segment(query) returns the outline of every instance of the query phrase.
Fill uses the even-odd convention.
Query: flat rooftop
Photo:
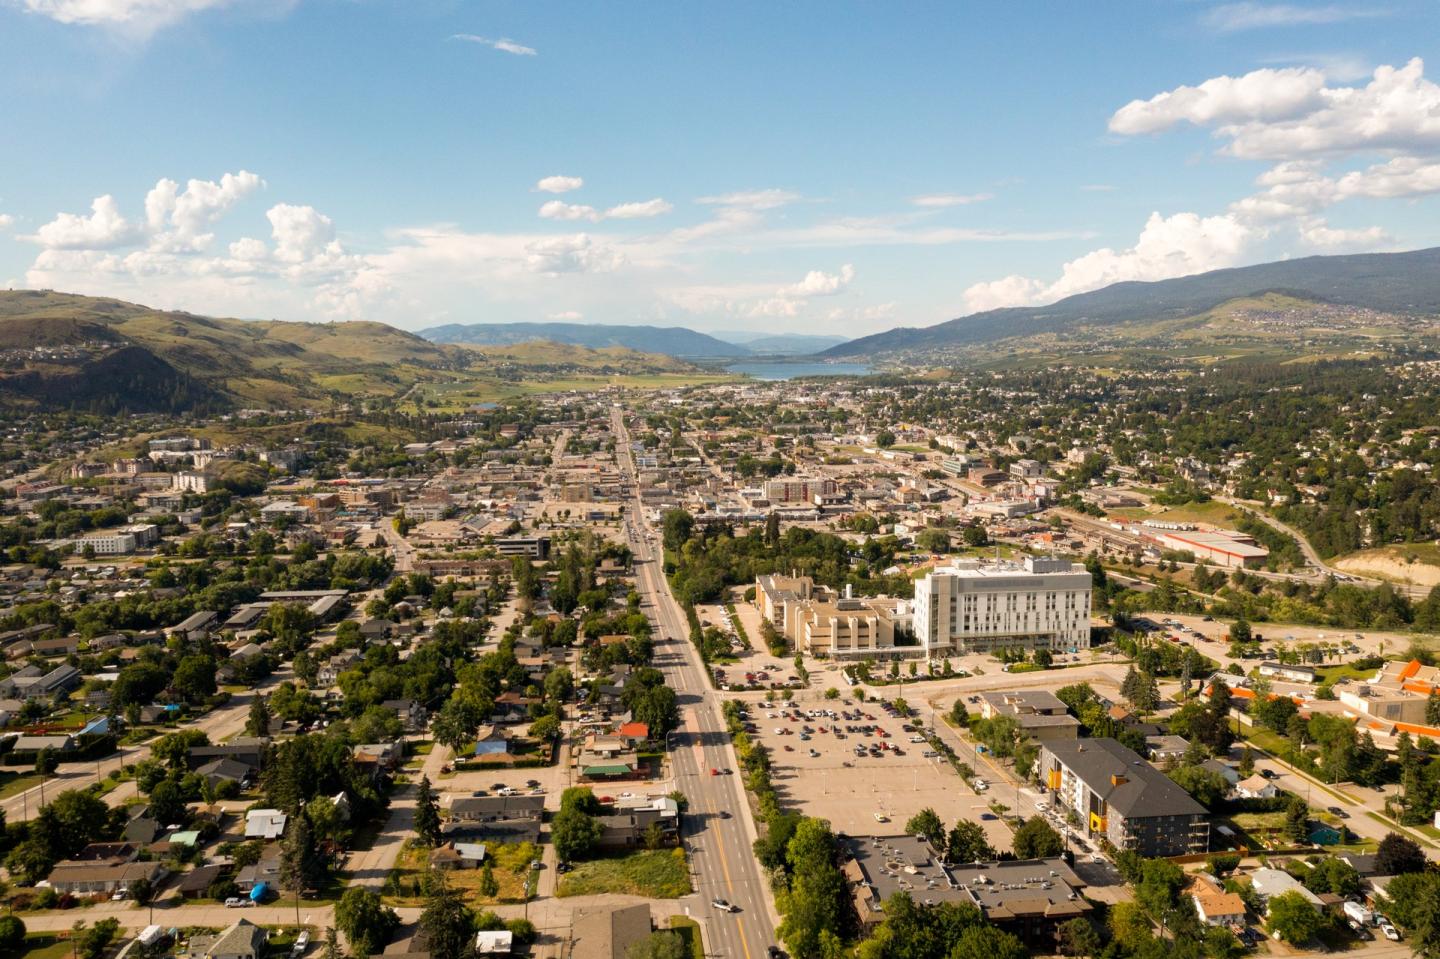
[[[851,838],[845,841],[853,861],[846,864],[846,874],[864,890],[865,910],[878,918],[885,900],[898,892],[908,892],[917,904],[966,903],[976,906],[992,921],[1039,915],[1061,919],[1083,914],[1091,908],[1079,892],[1087,885],[1061,859],[1025,860],[946,866],[922,837],[902,836]]]

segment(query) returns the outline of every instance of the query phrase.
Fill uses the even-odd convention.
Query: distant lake
[[[871,372],[870,366],[862,363],[834,363],[793,361],[773,362],[738,362],[730,364],[725,368],[730,372],[747,375],[759,380],[778,381],[811,376],[864,376]]]

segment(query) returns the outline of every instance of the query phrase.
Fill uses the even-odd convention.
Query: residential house
[[[571,927],[569,959],[626,959],[632,947],[648,938],[653,931],[649,905],[641,903],[633,906],[607,907],[584,910],[574,916]]]
[[[283,834],[286,827],[287,817],[286,813],[275,809],[252,809],[246,812],[246,822],[245,835],[247,839],[262,839],[271,840],[280,838]]]
[[[268,939],[266,930],[246,919],[239,919],[211,941],[198,953],[193,942],[191,948],[191,956],[198,955],[202,959],[266,959]]]
[[[444,843],[433,850],[429,857],[430,868],[440,870],[473,869],[479,868],[483,864],[486,854],[486,848],[484,844],[464,842],[457,842],[452,840]]]
[[[1238,894],[1226,892],[1212,880],[1202,874],[1195,877],[1187,891],[1195,905],[1197,914],[1201,921],[1207,925],[1228,927],[1243,926],[1245,922],[1246,908],[1244,902]]]
[[[47,878],[50,886],[58,893],[69,893],[83,895],[104,893],[109,894],[128,889],[133,883],[143,879],[155,886],[167,873],[162,863],[154,862],[95,863],[71,860],[58,863]]]
[[[1235,785],[1235,792],[1238,797],[1244,799],[1266,799],[1273,798],[1278,795],[1279,790],[1274,783],[1257,773]]]

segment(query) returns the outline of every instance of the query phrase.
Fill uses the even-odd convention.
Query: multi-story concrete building
[[[770,503],[813,503],[817,497],[833,496],[836,492],[837,486],[835,480],[826,478],[793,478],[774,479],[766,481],[763,487],[764,496]]]
[[[755,602],[760,611],[798,652],[844,660],[869,657],[882,658],[919,655],[922,651],[915,645],[897,646],[897,638],[908,634],[908,603],[891,598],[855,598],[848,590],[843,594],[815,584],[809,576],[792,577],[766,575],[757,577]]]
[[[913,608],[914,632],[930,657],[1009,648],[1075,650],[1090,648],[1091,577],[1083,566],[1061,559],[1026,557],[1023,564],[962,561],[952,566],[937,568],[916,581]]]
[[[1209,843],[1208,811],[1173,781],[1113,738],[1043,741],[1037,766],[1043,783],[1058,804],[1075,813],[1088,834],[1106,839],[1119,849],[1132,849],[1148,857],[1164,857],[1207,852]]]

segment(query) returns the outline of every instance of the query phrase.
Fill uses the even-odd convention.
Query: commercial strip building
[[[1013,648],[1075,651],[1089,648],[1092,578],[1083,566],[1063,559],[1028,556],[1020,563],[963,561],[947,567],[937,568],[916,581],[913,608],[914,632],[929,658]]]
[[[1178,785],[1127,747],[1110,738],[1043,741],[1037,766],[1044,787],[1050,791],[1056,803],[1076,814],[1088,834],[1107,840],[1117,848],[1133,850],[1149,857],[1164,857],[1207,852],[1209,848],[1209,812]]]
[[[1022,734],[1031,739],[1042,741],[1054,739],[1077,739],[1080,723],[1074,716],[1070,715],[1065,704],[1052,693],[1042,690],[1019,690],[1015,691],[981,693],[981,718],[991,719],[1006,715],[1015,721]]]
[[[842,866],[861,925],[870,928],[884,920],[884,902],[898,892],[908,892],[917,903],[962,903],[976,907],[988,922],[1019,938],[1037,953],[1054,952],[1056,927],[1071,919],[1086,915],[1093,907],[1080,893],[1087,885],[1061,858],[947,865],[924,838],[906,835],[845,840],[849,858]]]

